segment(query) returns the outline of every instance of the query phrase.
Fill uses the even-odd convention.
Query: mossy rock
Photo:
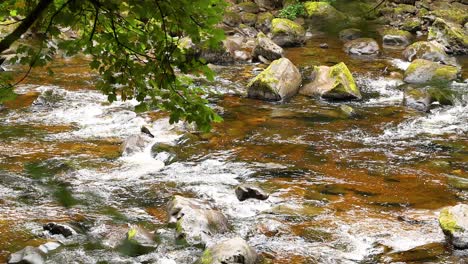
[[[312,1],[304,2],[304,6],[306,11],[307,22],[310,26],[317,27],[315,26],[325,27],[331,29],[335,28],[337,30],[341,29],[347,22],[347,16],[343,13],[339,11],[327,2],[322,1],[316,2]]]
[[[238,237],[226,240],[225,240],[209,248],[205,249],[201,256],[194,264],[213,264],[232,263],[255,264],[258,258],[257,254],[253,248],[248,245],[246,241],[241,238]]]
[[[271,23],[274,18],[273,14],[269,12],[265,12],[257,15],[257,19],[255,25],[256,28],[261,31],[265,32],[269,32],[271,28]]]
[[[387,29],[383,31],[383,44],[387,46],[406,46],[410,44],[414,40],[413,35],[409,32],[404,30],[394,29]]]
[[[242,23],[246,24],[244,25],[254,26],[257,20],[257,15],[253,13],[241,13],[241,17]]]
[[[429,41],[435,41],[439,43],[444,46],[446,52],[456,54],[468,54],[468,36],[460,25],[448,22],[439,18],[437,18],[429,29],[428,38]]]
[[[256,3],[252,2],[241,2],[243,3],[239,3],[237,6],[240,11],[250,13],[258,13],[260,9],[259,10],[259,6]]]
[[[418,12],[418,8],[417,8],[413,5],[403,4],[399,4],[398,6],[394,8],[393,12],[397,15],[411,14],[415,14]]]
[[[223,22],[223,23],[229,26],[234,27],[239,25],[242,21],[240,14],[231,11],[227,11],[224,13]]]
[[[449,240],[456,248],[463,249],[468,249],[468,205],[464,204],[460,204],[455,206],[442,209],[439,216],[439,224],[442,230]]]
[[[451,8],[449,9],[437,9],[430,12],[430,14],[431,14],[437,17],[462,25],[467,22],[468,22],[468,10],[459,8]]]
[[[436,42],[419,41],[414,43],[409,46],[403,51],[403,55],[407,61],[412,61],[418,59],[423,59],[435,62],[439,62],[446,65],[459,66],[455,58],[451,57],[445,52],[444,47],[440,44]]]
[[[440,82],[446,82],[451,81],[457,79],[459,73],[459,69],[457,67],[445,65],[442,65],[438,63],[422,59],[415,59],[410,65],[405,72],[404,77],[404,81],[408,83],[417,83]]]
[[[402,29],[409,32],[415,33],[419,30],[421,29],[421,22],[419,19],[413,18],[415,19],[411,19],[407,20],[402,24],[401,29]]]
[[[303,27],[299,24],[295,22],[288,19],[282,18],[276,18],[272,20],[272,26],[271,30],[272,34],[272,40],[280,46],[295,46],[303,44],[305,41],[305,31]]]

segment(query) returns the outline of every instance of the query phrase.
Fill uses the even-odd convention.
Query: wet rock
[[[75,232],[73,229],[67,226],[59,224],[53,223],[48,223],[43,226],[43,229],[50,232],[51,234],[56,235],[63,235],[64,237],[68,237],[72,236]]]
[[[257,254],[253,248],[248,245],[246,241],[241,238],[237,237],[232,239],[226,240],[216,245],[205,250],[200,258],[195,264],[254,264],[257,259]]]
[[[328,49],[329,47],[327,43],[322,43],[318,46],[323,49]]]
[[[255,24],[255,28],[265,33],[270,31],[271,27],[271,22],[274,18],[274,16],[269,12],[266,12],[258,14],[257,19]]]
[[[63,244],[61,244],[57,242],[49,242],[39,246],[38,249],[45,254],[49,254],[50,252],[55,250],[59,248]]]
[[[468,205],[464,204],[460,204],[452,207],[445,208],[440,212],[439,221],[440,226],[450,242],[455,247],[461,249],[468,249]]]
[[[305,85],[301,88],[300,93],[304,95],[311,96],[319,95],[320,96],[327,99],[335,99],[339,100],[348,99],[358,99],[362,98],[359,88],[358,88],[350,71],[344,63],[340,63],[331,67],[325,66],[321,66],[315,67],[312,76],[312,82]]]
[[[163,161],[165,165],[169,165],[177,160],[177,153],[175,149],[177,147],[172,145],[163,143],[157,143],[152,146],[151,153],[153,157],[157,160]]]
[[[167,208],[169,218],[167,223],[171,226],[175,226],[176,230],[176,237],[178,241],[192,245],[205,245],[211,236],[228,231],[229,227],[226,217],[219,211],[211,207],[208,203],[195,199],[187,198],[180,196],[174,196],[172,200],[169,203]]]
[[[410,89],[405,89],[404,94],[403,104],[408,107],[421,111],[426,112],[430,110],[431,100],[430,94],[426,91],[422,89],[408,88]]]
[[[408,83],[423,83],[430,82],[451,81],[456,79],[459,73],[459,69],[457,67],[444,65],[434,62],[426,60],[420,59],[415,59],[410,65],[407,69],[404,74],[404,81]]]
[[[65,97],[65,94],[61,92],[51,89],[45,91],[40,95],[38,97],[32,104],[32,106],[36,108],[39,107],[46,107],[50,108],[53,107],[57,107],[61,101],[63,101]]]
[[[414,33],[415,33],[419,30],[421,30],[421,26],[422,22],[417,18],[412,18],[414,19],[409,19],[404,22],[401,26],[401,30],[402,29],[409,32]]]
[[[43,252],[38,249],[38,248],[30,246],[28,246],[23,249],[10,255],[8,262],[10,264],[41,264],[45,263],[44,256]]]
[[[264,200],[268,199],[269,195],[268,193],[267,193],[259,187],[254,185],[242,184],[244,185],[237,186],[235,190],[236,195],[239,201],[244,201],[244,200],[252,198],[253,199]]]
[[[429,41],[435,41],[439,43],[444,46],[446,52],[452,54],[468,54],[468,34],[462,29],[460,25],[454,24],[443,20],[439,18],[437,18],[429,29],[428,38]]]
[[[257,225],[257,229],[256,231],[266,236],[271,237],[281,234],[289,234],[291,231],[285,224],[279,221],[272,219],[264,219]]]
[[[352,117],[356,115],[356,113],[355,109],[347,105],[343,105],[345,104],[341,105],[340,106],[339,108],[343,114],[347,117]]]
[[[135,226],[130,228],[125,237],[121,243],[117,248],[117,250],[126,255],[130,256],[134,256],[134,257],[150,253],[157,247],[157,245],[154,239],[154,235],[140,227]]]
[[[275,43],[264,34],[260,32],[257,36],[257,43],[254,49],[253,54],[254,57],[262,56],[264,58],[270,61],[274,61],[274,60],[282,58],[284,52],[282,48]]]
[[[148,128],[144,126],[142,126],[140,131],[145,134],[152,138],[154,138],[154,136]]]
[[[129,136],[122,144],[121,151],[122,151],[122,155],[131,155],[138,152],[142,152],[151,141],[152,141],[150,136],[144,133],[139,133],[141,134],[133,135]]]
[[[297,23],[288,19],[282,18],[276,18],[272,20],[272,27],[271,31],[272,35],[272,40],[280,46],[285,47],[302,45],[305,41],[305,31],[303,27]]]
[[[309,24],[316,25],[321,25],[334,23],[341,22],[346,19],[346,16],[328,3],[323,1],[317,2],[311,1],[307,1],[304,5],[306,12],[307,19]]]
[[[388,29],[383,32],[383,44],[386,46],[399,46],[404,47],[409,45],[413,41],[413,37],[411,33],[407,31],[394,29]]]
[[[344,46],[344,49],[346,53],[354,55],[376,55],[378,54],[380,49],[378,44],[374,39],[368,38],[359,38],[347,42]]]
[[[436,42],[421,41],[413,43],[409,46],[403,51],[403,55],[408,61],[412,61],[416,59],[423,59],[435,62],[439,62],[446,65],[456,66],[458,65],[455,58],[448,56],[444,49],[442,45]]]
[[[446,252],[444,245],[440,243],[430,243],[410,249],[405,251],[393,252],[388,254],[383,258],[385,263],[396,263],[394,262],[402,263],[425,261],[424,262],[431,260],[435,260]]]
[[[248,85],[248,97],[264,100],[273,101],[278,101],[290,98],[291,97],[296,94],[301,84],[302,80],[301,74],[291,61],[285,58],[281,58],[271,63],[270,66],[252,80]]]
[[[362,31],[358,29],[352,28],[348,28],[350,29],[345,29],[339,32],[339,39],[345,42],[360,38],[362,37]]]

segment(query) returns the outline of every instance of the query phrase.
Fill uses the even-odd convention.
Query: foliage
[[[296,2],[296,3],[289,5],[282,9],[279,13],[279,17],[284,18],[286,18],[290,20],[295,20],[297,17],[305,14],[305,9],[302,3]]]
[[[208,107],[207,102],[202,96],[202,90],[186,84],[180,77],[185,74],[205,75],[211,80],[214,75],[203,60],[189,55],[189,50],[179,43],[186,36],[198,47],[216,48],[224,36],[222,30],[215,27],[222,18],[225,2],[221,0],[46,0],[7,0],[0,3],[0,24],[4,24],[15,16],[20,28],[34,13],[35,8],[43,4],[48,4],[45,9],[34,18],[34,23],[30,29],[39,38],[37,44],[16,41],[15,45],[16,54],[8,63],[18,63],[32,67],[45,66],[60,52],[66,56],[72,56],[78,53],[91,54],[90,67],[98,72],[101,77],[96,87],[108,96],[108,101],[137,99],[140,103],[135,110],[142,111],[152,108],[158,108],[170,111],[170,123],[182,120],[196,123],[200,130],[209,130],[211,122],[222,119]],[[0,74],[0,89],[10,91],[13,84]]]

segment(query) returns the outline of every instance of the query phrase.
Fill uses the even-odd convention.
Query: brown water
[[[0,112],[0,251],[0,262],[4,261],[9,254],[28,245],[36,245],[59,238],[43,236],[40,225],[52,221],[69,223],[79,231],[73,239],[61,239],[67,246],[49,257],[50,263],[64,263],[73,260],[84,263],[126,261],[130,263],[153,260],[157,263],[192,263],[201,253],[200,249],[178,247],[171,242],[171,230],[165,226],[165,205],[172,194],[182,194],[210,200],[226,214],[234,226],[231,236],[242,235],[263,255],[265,263],[376,263],[397,261],[416,263],[427,261],[433,263],[461,263],[466,253],[452,250],[446,243],[437,223],[437,213],[442,207],[467,202],[468,178],[467,172],[468,152],[467,84],[456,84],[448,88],[459,91],[459,101],[453,106],[436,109],[429,113],[421,113],[401,105],[402,93],[396,87],[398,82],[385,76],[390,71],[401,71],[400,50],[386,50],[377,58],[351,58],[342,51],[340,42],[325,36],[317,36],[304,47],[288,49],[285,55],[301,68],[313,65],[330,65],[344,61],[355,75],[364,95],[363,101],[345,102],[358,113],[350,118],[339,109],[341,104],[300,96],[281,104],[248,99],[244,97],[246,83],[255,73],[253,69],[264,65],[219,67],[220,78],[211,87],[220,93],[212,99],[223,111],[224,121],[207,134],[189,134],[182,125],[169,126],[164,113],[135,114],[131,112],[134,102],[109,105],[103,96],[92,90],[95,75],[88,70],[85,58],[59,60],[54,64],[55,76],[51,77],[37,70],[18,91],[21,95]],[[150,230],[156,230],[161,244],[155,252],[135,258],[124,255],[102,244],[101,230],[105,227],[125,230],[126,223],[137,224]],[[142,124],[148,125],[156,136],[155,142],[171,143],[179,159],[167,167],[151,157],[148,150],[133,157],[120,158],[119,145],[126,136],[137,133]],[[236,185],[245,181],[258,183],[272,194],[269,200],[237,202],[233,190]],[[37,96],[51,89],[61,95],[57,103],[51,107],[30,106]],[[329,43],[330,49],[317,48],[322,41]]]

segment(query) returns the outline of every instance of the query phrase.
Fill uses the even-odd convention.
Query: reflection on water
[[[63,241],[68,247],[49,257],[52,262],[61,263],[77,260],[85,263],[99,261],[119,262],[192,263],[201,253],[201,249],[179,247],[174,244],[172,231],[165,226],[165,205],[172,195],[177,194],[209,200],[227,215],[234,228],[228,236],[240,235],[273,263],[365,263],[426,260],[438,263],[456,263],[461,259],[443,244],[444,237],[437,225],[437,213],[441,207],[466,202],[468,154],[466,83],[453,84],[449,89],[455,90],[459,96],[455,105],[437,108],[428,113],[417,112],[402,106],[402,92],[397,88],[402,82],[385,76],[384,72],[401,70],[406,67],[396,51],[392,51],[377,58],[364,60],[345,56],[338,41],[326,37],[330,49],[317,48],[326,39],[319,36],[304,47],[288,49],[287,56],[301,67],[334,64],[344,59],[354,73],[364,95],[363,101],[347,102],[357,113],[349,118],[340,108],[341,104],[298,96],[282,105],[243,98],[245,84],[261,65],[216,68],[220,75],[211,87],[216,91],[218,109],[222,109],[225,122],[216,125],[210,134],[189,134],[183,125],[169,125],[164,113],[135,114],[132,109],[136,102],[107,103],[105,97],[91,89],[95,75],[89,72],[84,58],[56,61],[54,78],[37,71],[17,92],[23,94],[0,111],[0,217],[0,262],[5,260],[9,253],[28,245],[39,245],[44,239],[39,236],[42,224],[51,221],[66,222],[77,228],[79,234],[70,241]],[[129,257],[109,248],[112,243],[109,233],[118,233],[126,228],[127,222],[156,231],[160,245],[154,252],[137,257]],[[120,157],[120,144],[127,136],[138,133],[141,125],[147,125],[156,137],[143,151],[132,156]],[[272,194],[268,200],[238,202],[233,190],[236,184],[253,181]],[[167,165],[152,156],[151,145],[163,143],[172,146],[177,162]],[[59,95],[52,105],[30,105],[47,90]],[[214,243],[226,237],[216,237],[209,243]]]

